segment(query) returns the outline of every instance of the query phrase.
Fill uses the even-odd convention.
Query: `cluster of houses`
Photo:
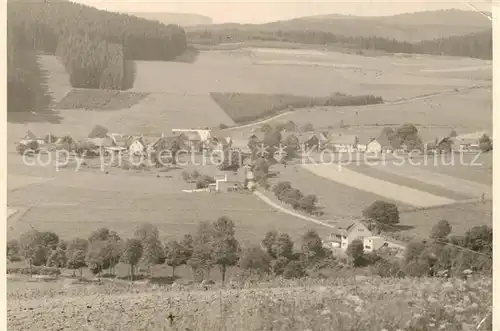
[[[38,137],[30,131],[20,140],[19,144],[27,145],[35,141],[41,146],[63,147],[69,150],[77,149],[83,146],[87,149],[95,149],[96,153],[101,153],[102,151],[117,152],[128,152],[129,154],[138,155],[144,154],[150,151],[171,146],[174,141],[177,143],[179,149],[200,150],[218,148],[224,149],[225,147],[230,146],[231,139],[218,134],[209,130],[204,130],[174,129],[171,134],[147,135],[140,134],[136,135],[113,133],[105,131],[94,131],[86,138],[77,142],[67,136],[52,139],[50,132],[44,137]]]
[[[337,152],[363,152],[375,154],[383,153],[404,152],[408,152],[409,148],[403,143],[399,143],[396,139],[391,139],[384,129],[377,138],[369,138],[363,141],[356,135],[337,132],[331,132],[318,130],[304,133],[288,132],[285,131],[281,133],[281,143],[285,145],[304,146],[307,150],[315,148],[319,150],[328,149]],[[481,138],[487,133],[483,132],[479,132],[457,135],[453,130],[448,136],[435,138],[437,139],[422,144],[423,150],[430,151],[459,152],[478,151]],[[248,137],[249,140],[253,140],[254,143],[262,143],[264,140],[265,132],[252,132]]]
[[[161,147],[170,146],[175,141],[180,149],[200,151],[214,149],[223,150],[229,148],[238,149],[245,153],[251,154],[249,146],[250,141],[257,145],[264,142],[265,132],[254,131],[242,139],[234,139],[226,134],[219,130],[199,129],[174,129],[167,137],[163,134],[155,136],[133,135],[126,135],[114,133],[102,132],[91,133],[84,141],[89,143],[99,152],[103,150],[117,152],[128,151],[129,154],[139,155]],[[322,150],[327,149],[337,152],[363,152],[376,154],[381,153],[404,152],[408,151],[407,146],[396,141],[388,136],[385,128],[377,138],[370,138],[363,141],[356,135],[337,132],[331,132],[318,130],[309,132],[291,132],[285,131],[281,132],[281,145],[286,146],[295,146],[298,150],[302,145],[308,150],[313,149]],[[460,135],[452,131],[448,136],[439,137],[422,145],[428,151],[454,151],[458,152],[477,151],[480,147],[480,141],[486,132],[478,132]],[[47,142],[47,138],[38,138],[29,130],[27,135],[20,142],[26,144],[31,141],[36,141],[41,145]],[[55,145],[67,143],[63,137],[56,140]]]

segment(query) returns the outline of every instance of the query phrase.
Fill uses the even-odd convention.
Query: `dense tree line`
[[[318,45],[338,45],[347,48],[363,50],[379,50],[391,53],[402,53],[441,54],[455,56],[461,56],[485,59],[492,59],[492,30],[472,34],[431,40],[414,43],[379,37],[353,37],[338,35],[329,32],[305,30],[287,31],[276,31],[252,29],[242,29],[232,28],[230,29],[192,31],[188,32],[188,40],[193,43],[215,45],[230,42],[241,42],[253,40],[284,42]]]
[[[191,268],[194,279],[200,281],[209,280],[211,269],[218,266],[224,282],[229,267],[237,266],[244,277],[280,276],[288,279],[304,277],[323,268],[368,267],[374,274],[385,277],[423,276],[460,277],[479,272],[490,273],[492,268],[492,228],[487,226],[474,226],[462,236],[451,235],[453,229],[447,221],[441,220],[432,228],[427,239],[409,241],[403,257],[397,257],[390,248],[382,248],[373,252],[366,252],[362,241],[357,239],[349,242],[346,252],[347,258],[336,256],[325,245],[316,231],[309,230],[301,237],[298,248],[287,233],[268,231],[259,246],[242,247],[236,238],[234,222],[227,217],[221,217],[213,222],[201,222],[193,233],[187,234],[180,240],[171,240],[161,243],[158,228],[147,223],[137,227],[132,238],[123,239],[117,233],[106,228],[97,229],[87,238],[75,238],[69,241],[61,240],[56,233],[33,230],[22,234],[18,240],[7,241],[7,257],[10,262],[25,260],[30,268],[8,268],[8,273],[43,274],[59,275],[61,267],[71,269],[83,276],[83,269],[87,268],[95,275],[101,276],[105,272],[111,276],[116,275],[115,268],[120,262],[129,265],[129,279],[134,279],[138,267],[145,268],[153,279],[152,266],[166,264],[172,268],[172,278],[175,279],[176,268],[185,264]],[[399,222],[398,212],[392,204],[379,201],[368,207],[363,214],[371,221],[382,224],[381,230]]]
[[[35,50],[60,56],[69,73],[73,87],[112,89],[125,89],[131,87],[134,73],[130,60],[152,60],[165,61],[172,60],[185,51],[187,45],[185,32],[181,27],[174,25],[164,25],[160,23],[123,14],[108,12],[87,6],[69,2],[26,2],[10,1],[7,6],[8,10],[7,34],[8,38],[8,83],[9,111],[21,111],[34,106],[25,104],[30,103],[39,106],[40,102],[33,96],[32,77],[28,78],[26,73],[36,66],[36,59],[33,55],[29,60],[21,61],[17,58],[19,54],[34,54]]]

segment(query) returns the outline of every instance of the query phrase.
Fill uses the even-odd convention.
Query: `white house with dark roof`
[[[328,239],[330,242],[335,243],[343,250],[346,250],[349,245],[353,240],[358,239],[364,242],[364,238],[374,236],[361,221],[355,220],[353,221],[347,221],[340,224],[335,231],[331,233]]]

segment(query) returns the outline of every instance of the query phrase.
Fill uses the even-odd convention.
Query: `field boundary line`
[[[417,96],[389,101],[379,104],[375,104],[358,106],[357,105],[358,109],[363,108],[373,108],[390,105],[394,105],[403,104],[418,100],[422,100],[444,95],[452,94],[458,94],[469,91],[484,88],[491,88],[491,85],[482,85],[480,86],[476,86],[468,87],[446,90],[439,92],[431,93]],[[229,131],[236,130],[259,125],[259,124],[263,124],[284,116],[288,115],[301,110],[311,108],[309,107],[305,108],[299,108],[291,111],[287,111],[265,119],[255,122],[227,128],[220,131]],[[336,108],[342,108],[341,106]]]

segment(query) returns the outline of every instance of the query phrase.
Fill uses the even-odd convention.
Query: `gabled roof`
[[[249,138],[250,138],[254,137],[260,141],[264,141],[263,140],[265,136],[265,132],[255,131],[257,132],[252,132],[252,134],[250,134]]]
[[[212,134],[211,136],[212,140],[225,145],[229,144],[231,141],[231,137],[226,136],[221,133],[216,133],[218,134]]]
[[[25,138],[25,139],[36,140],[37,140],[37,137],[29,130],[28,130],[26,135]]]
[[[113,132],[112,134],[108,134],[108,137],[110,137],[114,145],[118,147],[126,147],[127,145],[127,137],[123,135],[119,134],[115,134]]]
[[[136,137],[131,137],[128,144],[129,146],[135,142],[139,142],[142,146],[146,147],[147,145],[147,144],[143,136],[138,136],[140,137],[134,136]]]
[[[331,135],[330,138],[331,143],[335,144],[344,145],[356,145],[358,142],[358,138],[356,135],[352,135],[348,134],[349,135],[340,134],[336,134],[338,135]]]
[[[366,227],[363,223],[358,220],[354,220],[350,219],[352,220],[345,220],[341,221],[339,225],[337,227],[336,231],[333,232],[340,235],[347,236],[355,227],[355,225],[360,224]]]

